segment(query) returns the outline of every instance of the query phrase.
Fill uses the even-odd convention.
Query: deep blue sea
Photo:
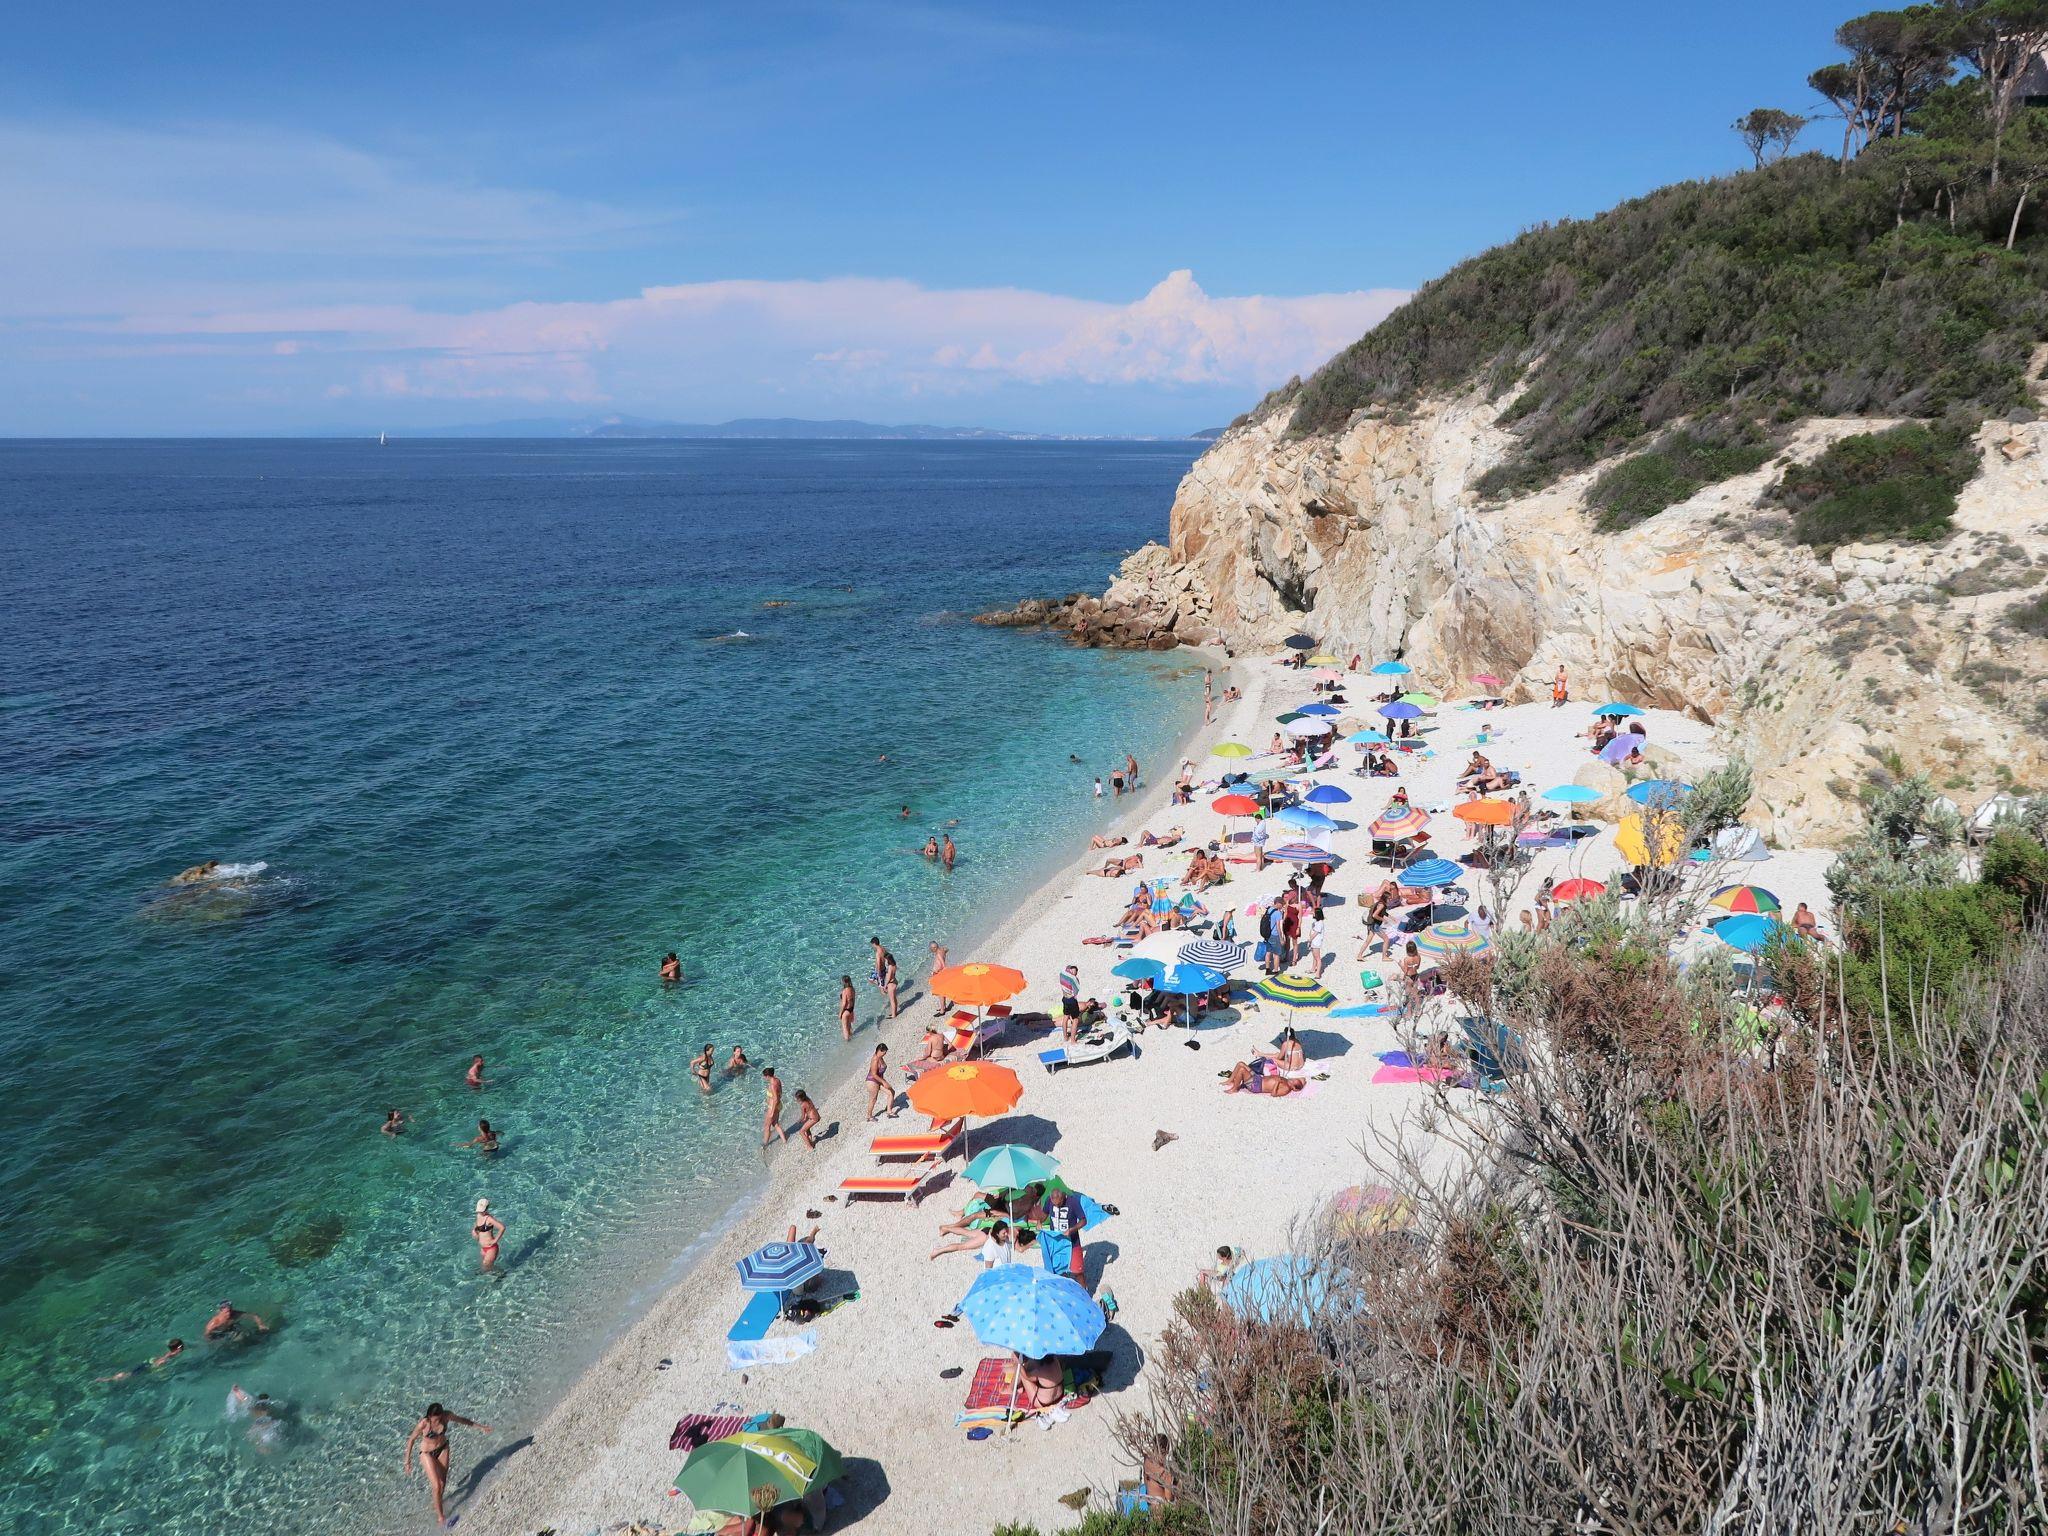
[[[760,1180],[758,1080],[697,1092],[685,1064],[704,1040],[777,1063],[790,1086],[834,1084],[874,1037],[872,987],[853,1046],[837,1035],[837,977],[864,978],[874,933],[921,979],[928,939],[973,932],[1102,820],[1089,781],[1125,750],[1157,763],[1189,723],[1200,672],[1170,656],[1106,654],[963,622],[982,606],[1103,582],[1121,554],[1163,531],[1173,488],[1199,445],[588,442],[14,442],[0,443],[0,1311],[0,1530],[27,1532],[347,1530],[424,1522],[419,1486],[401,1481],[398,1448],[424,1400],[441,1397],[514,1438]],[[280,1400],[284,1430],[267,1450],[223,1410],[231,1383]],[[257,1343],[201,1345],[201,1323],[223,1297],[274,1325]],[[511,1221],[501,1274],[481,1278],[469,1218],[480,1195]],[[960,865],[947,877],[914,853],[928,830],[957,820]],[[182,1361],[134,1380],[94,1382],[160,1352],[173,1334],[191,1345]],[[220,859],[234,878],[195,889],[165,883],[201,859]],[[458,1149],[482,1114],[504,1138],[498,1158]],[[664,989],[656,965],[673,948],[690,980]],[[475,1051],[489,1070],[481,1093],[462,1084]],[[403,1137],[378,1133],[387,1108],[411,1117]]]

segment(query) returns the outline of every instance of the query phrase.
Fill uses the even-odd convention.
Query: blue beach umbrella
[[[1389,720],[1413,719],[1420,716],[1425,712],[1418,706],[1402,701],[1379,706],[1377,712]]]
[[[1385,676],[1404,676],[1411,673],[1412,668],[1403,662],[1390,660],[1375,664],[1371,669],[1372,675]]]
[[[1785,926],[1775,915],[1750,913],[1732,916],[1715,924],[1712,930],[1716,938],[1728,946],[1744,953],[1755,954],[1775,937],[1786,930]]]
[[[742,1287],[750,1291],[783,1291],[794,1288],[823,1271],[823,1258],[819,1249],[811,1243],[773,1242],[736,1262],[736,1266]]]
[[[1645,712],[1640,708],[1626,703],[1610,702],[1599,707],[1593,711],[1595,716],[1616,718],[1640,716]]]
[[[1223,972],[1207,965],[1183,962],[1174,966],[1154,982],[1157,989],[1170,994],[1191,996],[1212,991],[1226,984],[1228,978]]]
[[[1630,732],[1618,735],[1599,753],[1601,760],[1610,764],[1618,764],[1644,745],[1646,739],[1642,734]]]
[[[1309,790],[1303,797],[1305,802],[1316,804],[1334,804],[1349,803],[1353,797],[1339,786],[1328,784],[1318,784]]]
[[[1167,967],[1162,961],[1135,957],[1118,962],[1111,970],[1111,974],[1120,978],[1133,981],[1156,980],[1165,974]]]
[[[1294,713],[1299,716],[1332,717],[1342,713],[1336,706],[1323,702],[1314,702],[1300,707]]]
[[[1571,804],[1582,804],[1595,802],[1602,798],[1601,792],[1588,786],[1576,784],[1565,784],[1543,791],[1542,798],[1558,803]]]
[[[1431,858],[1420,861],[1399,873],[1402,884],[1431,889],[1430,916],[1434,918],[1434,889],[1454,884],[1463,876],[1464,870],[1455,862],[1441,858]]]
[[[1035,1358],[1081,1355],[1093,1346],[1107,1324],[1100,1307],[1078,1282],[1034,1265],[1012,1263],[988,1270],[978,1277],[956,1309],[982,1344]]]
[[[1347,743],[1360,745],[1381,744],[1390,744],[1390,739],[1385,733],[1367,729],[1362,729],[1344,738]]]
[[[964,1176],[979,1188],[1016,1190],[1051,1178],[1058,1170],[1058,1161],[1049,1155],[1021,1145],[1006,1144],[992,1147],[977,1155],[965,1168]]]
[[[1338,823],[1328,815],[1307,806],[1294,806],[1279,811],[1270,818],[1272,825],[1292,827],[1315,831],[1327,831],[1335,829]]]
[[[1641,781],[1630,786],[1625,793],[1629,799],[1643,805],[1650,805],[1653,801],[1667,805],[1693,792],[1693,785],[1671,780],[1654,779]]]
[[[1341,1271],[1333,1276],[1326,1266],[1305,1256],[1290,1254],[1252,1262],[1234,1271],[1222,1285],[1222,1299],[1239,1314],[1265,1322],[1288,1320],[1307,1324],[1334,1302],[1346,1310],[1355,1310],[1359,1302],[1349,1276]]]

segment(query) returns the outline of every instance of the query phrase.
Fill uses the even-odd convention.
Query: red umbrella
[[[1552,895],[1555,900],[1567,903],[1595,898],[1605,893],[1607,887],[1602,882],[1581,878],[1573,878],[1562,882],[1553,888]]]
[[[1226,817],[1246,816],[1255,815],[1259,808],[1257,802],[1247,795],[1231,793],[1220,796],[1212,802],[1212,809]]]

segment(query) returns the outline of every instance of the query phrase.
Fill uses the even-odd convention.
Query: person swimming
[[[210,1341],[218,1341],[240,1335],[245,1321],[253,1324],[257,1334],[268,1333],[268,1323],[259,1315],[237,1309],[228,1300],[222,1300],[203,1328],[203,1336]]]
[[[478,1121],[478,1134],[467,1141],[457,1144],[457,1149],[464,1149],[476,1146],[485,1157],[493,1155],[499,1151],[499,1138],[486,1118]]]

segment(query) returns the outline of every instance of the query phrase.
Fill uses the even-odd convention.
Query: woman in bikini
[[[488,1120],[480,1119],[478,1123],[478,1134],[466,1142],[457,1145],[457,1149],[478,1148],[481,1154],[488,1157],[496,1154],[499,1149],[499,1139]]]
[[[430,1404],[422,1418],[416,1423],[406,1441],[402,1464],[407,1475],[412,1471],[414,1445],[418,1444],[418,1465],[429,1485],[435,1519],[443,1528],[451,1524],[444,1513],[444,1498],[450,1463],[449,1428],[455,1423],[491,1434],[492,1426],[453,1413],[437,1402]]]
[[[887,1045],[878,1042],[871,1057],[866,1076],[868,1095],[866,1118],[871,1123],[876,1117],[876,1102],[886,1094],[892,1107],[894,1094],[887,1077]]]
[[[856,994],[850,975],[842,975],[839,1002],[839,1017],[844,1038],[850,1041],[854,1029],[856,1006]]]
[[[490,1211],[488,1198],[479,1198],[475,1205],[475,1214],[472,1231],[479,1247],[482,1271],[492,1271],[498,1256],[506,1225]]]

